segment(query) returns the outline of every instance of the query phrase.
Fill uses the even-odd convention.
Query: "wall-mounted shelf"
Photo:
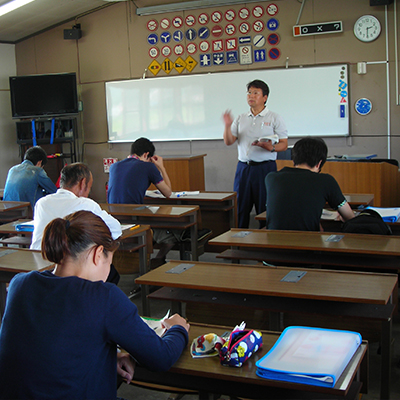
[[[27,149],[33,146],[33,120],[35,125],[36,140],[36,144],[41,146],[45,150],[49,157],[45,169],[48,175],[53,182],[57,182],[61,170],[65,164],[76,162],[76,146],[75,141],[77,137],[77,122],[75,117],[71,117],[65,118],[59,117],[54,119],[54,130],[52,139],[52,119],[29,119],[17,121],[16,124],[17,142],[20,147],[21,161]]]

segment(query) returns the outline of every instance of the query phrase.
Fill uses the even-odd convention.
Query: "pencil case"
[[[261,348],[263,344],[262,339],[262,333],[255,330],[246,330],[241,326],[235,328],[230,335],[229,339],[220,347],[219,352],[220,360],[222,365],[226,366],[241,367],[246,360],[250,358],[253,354]]]

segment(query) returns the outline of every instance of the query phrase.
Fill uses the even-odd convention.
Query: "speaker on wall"
[[[394,0],[370,0],[370,6],[371,6],[388,5],[394,2],[392,1]]]
[[[71,29],[64,29],[64,39],[70,39],[77,40],[81,38],[82,37],[82,33],[81,26],[82,25],[78,24],[72,27],[74,28]]]

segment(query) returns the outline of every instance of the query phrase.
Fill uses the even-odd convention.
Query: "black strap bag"
[[[383,220],[379,213],[374,210],[370,209],[366,209],[361,211],[359,215],[345,222],[342,227],[342,232],[347,233],[377,234],[384,235],[391,235],[392,233],[391,228]]]

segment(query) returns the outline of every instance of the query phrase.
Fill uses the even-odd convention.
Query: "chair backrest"
[[[342,232],[349,233],[377,234],[386,235],[391,235],[392,233],[391,228],[385,223],[380,215],[374,210],[369,209],[365,209],[357,216],[345,222],[342,227]]]

